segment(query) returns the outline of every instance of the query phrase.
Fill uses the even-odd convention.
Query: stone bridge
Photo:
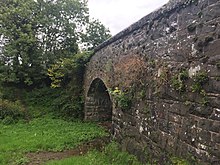
[[[112,135],[116,140],[120,142],[122,149],[126,150],[136,155],[143,162],[156,158],[160,161],[159,164],[164,164],[164,162],[169,162],[166,155],[174,155],[188,159],[193,162],[195,160],[205,164],[220,165],[220,0],[171,0],[169,3],[148,15],[108,40],[95,49],[95,52],[87,66],[84,84],[85,90],[85,120],[98,121],[112,121]]]

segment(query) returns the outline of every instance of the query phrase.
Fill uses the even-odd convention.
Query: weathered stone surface
[[[220,121],[220,109],[216,108],[214,108],[213,112],[210,117],[210,119],[211,119],[215,120]]]
[[[190,113],[195,115],[198,116],[204,117],[208,117],[212,114],[213,110],[212,108],[208,106],[204,106],[203,104],[203,106],[197,105],[196,104],[190,109]]]
[[[212,133],[211,136],[213,142],[215,143],[219,143],[220,145],[220,135],[217,133]]]
[[[210,45],[206,45],[208,46],[204,48],[204,54],[209,57],[212,57],[211,61],[214,62],[213,59],[213,58],[215,55],[217,60],[218,59],[218,61],[215,62],[218,62],[219,61],[219,56],[218,58],[219,54],[220,50],[219,43],[220,45],[220,39],[216,40],[215,40],[210,43],[208,44]]]
[[[220,146],[219,142],[220,136],[220,0],[170,0],[168,4],[146,16],[140,20],[108,40],[96,48],[95,52],[87,66],[86,71],[84,84],[85,88],[85,119],[90,120],[101,121],[104,119],[112,120],[113,126],[113,137],[122,144],[122,148],[138,156],[143,163],[149,158],[158,158],[159,162],[163,162],[169,163],[165,153],[170,153],[190,159],[189,155],[193,156],[199,163],[216,165],[220,165]],[[126,110],[121,108],[118,103],[119,99],[123,100],[126,93],[131,102],[131,106]],[[109,94],[109,90],[112,91],[117,87],[123,94],[118,98],[113,94]],[[144,154],[147,148],[151,149],[150,155]]]

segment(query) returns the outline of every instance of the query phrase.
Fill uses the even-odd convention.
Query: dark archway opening
[[[111,121],[112,121],[112,102],[110,98],[110,96],[106,87],[104,83],[101,79],[97,78],[98,79],[93,80],[92,84],[91,84],[88,92],[86,97],[85,106],[85,120],[102,122]]]

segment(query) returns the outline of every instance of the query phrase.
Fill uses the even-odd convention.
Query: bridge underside
[[[94,121],[104,122],[105,121],[111,121],[112,119],[112,102],[110,98],[109,94],[105,85],[102,80],[97,78],[92,83],[90,87],[86,97],[85,112],[85,120]]]

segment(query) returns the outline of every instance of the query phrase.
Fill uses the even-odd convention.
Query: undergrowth
[[[0,102],[0,122],[2,122],[2,123],[7,125],[8,124],[12,124],[17,122],[18,120],[25,119],[25,110],[22,104],[18,101],[13,102],[13,101],[6,100],[4,99],[3,101],[3,98]]]

